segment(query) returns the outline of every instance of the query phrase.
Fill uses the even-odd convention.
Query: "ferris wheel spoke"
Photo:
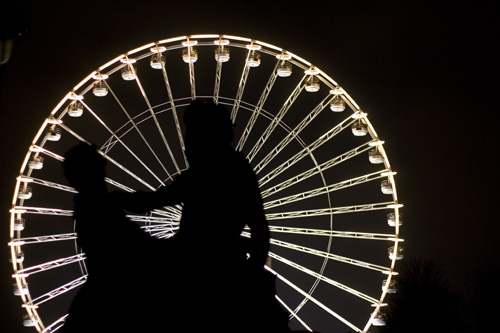
[[[104,81],[109,91],[112,95],[132,125],[148,148],[155,158],[167,175],[170,180],[171,178],[170,174],[164,165],[159,158],[142,132],[139,128],[138,125],[131,116],[112,89],[106,81]],[[154,115],[150,104],[146,97],[138,78],[136,74],[137,83],[148,105],[150,112]],[[112,147],[117,141],[109,141],[107,150],[109,151]],[[162,131],[160,135],[163,135]],[[134,72],[135,73],[135,69]]]
[[[31,214],[47,215],[64,216],[73,216],[73,211],[71,210],[65,210],[57,208],[35,207],[20,206],[16,206],[10,211],[13,213],[24,214],[22,213]]]
[[[175,225],[179,223],[177,219],[175,217],[171,218],[161,217],[149,216],[131,215],[127,215],[127,216],[130,220],[134,222],[145,223],[153,223],[168,224]]]
[[[256,166],[254,169],[257,174],[271,161],[291,142],[298,137],[301,131],[309,125],[313,119],[329,105],[331,101],[334,97],[328,95],[294,128],[285,138],[269,152],[267,156],[262,159]]]
[[[105,182],[111,185],[115,186],[115,187],[127,192],[135,192],[135,190],[129,187],[114,180],[107,177],[105,177]]]
[[[340,262],[372,270],[378,271],[385,274],[390,274],[391,270],[390,268],[370,263],[365,262],[351,258],[333,254],[328,252],[322,251],[299,245],[274,239],[271,239],[271,244],[305,253],[316,256],[329,259]]]
[[[22,182],[36,184],[55,189],[65,191],[65,192],[78,193],[75,188],[66,185],[60,184],[37,178],[31,177],[23,176],[18,179]]]
[[[392,202],[387,202],[368,204],[338,207],[320,209],[304,210],[286,212],[274,213],[269,213],[265,215],[268,221],[282,219],[301,218],[315,216],[321,216],[338,214],[349,213],[364,212],[369,211],[389,209],[393,209],[393,205],[396,204],[393,200]]]
[[[15,277],[27,277],[34,274],[57,268],[71,264],[76,263],[82,262],[85,258],[85,254],[81,253],[76,255],[58,259],[37,265],[22,269],[18,270]]]
[[[185,153],[185,147],[184,140],[182,135],[175,104],[171,87],[166,69],[165,65],[162,61],[162,73],[169,100],[171,107],[172,114],[176,128],[178,138],[183,154],[184,161],[186,168],[189,166]]]
[[[65,234],[48,235],[42,236],[38,236],[23,238],[15,239],[8,243],[9,246],[19,246],[33,244],[62,241],[73,240],[77,239],[77,233],[67,233]]]
[[[95,117],[98,121],[112,136],[116,138],[116,139],[131,155],[147,170],[160,184],[165,185],[161,179],[133,152],[133,150],[128,147],[115,132],[111,130],[101,118],[86,104],[83,101],[81,102],[88,111],[90,113]],[[64,126],[65,130],[68,127]],[[60,125],[63,126],[63,124]]]
[[[350,126],[355,120],[349,117],[323,135],[314,142],[301,150],[293,156],[265,175],[260,178],[259,182],[260,186],[262,186],[286,170],[306,156],[308,156],[316,149]],[[271,160],[268,160],[267,162],[260,166],[260,170]]]
[[[181,217],[182,211],[178,207],[172,206],[174,207],[168,206],[166,206],[162,208],[164,209],[156,209],[152,211],[152,213],[169,218],[175,220],[179,220]]]
[[[342,238],[348,238],[362,240],[375,240],[395,242],[396,241],[402,242],[404,240],[397,237],[393,234],[370,233],[364,232],[356,232],[333,230],[327,230],[304,228],[297,228],[277,226],[269,226],[271,233],[279,233],[294,234],[316,236],[322,236]]]
[[[265,198],[284,189],[296,184],[308,178],[324,171],[347,160],[360,154],[370,149],[373,142],[377,140],[373,140],[353,149],[335,157],[323,163],[316,167],[310,169],[302,173],[261,192],[263,198]]]
[[[357,332],[362,332],[362,330],[357,327],[325,305],[316,299],[284,277],[273,270],[267,266],[265,268],[278,277],[277,278],[292,288],[304,297],[312,302],[332,316],[346,325],[352,329]]]
[[[304,82],[306,75],[305,75],[291,94],[285,102],[280,110],[277,115],[273,118],[271,122],[257,142],[247,155],[248,160],[251,162],[255,156],[259,151],[271,135],[274,130],[279,124],[286,113],[293,104],[305,87]]]
[[[168,238],[172,237],[175,233],[176,230],[164,230],[160,232],[151,232],[151,236],[162,239]]]
[[[317,196],[336,191],[382,178],[386,177],[387,169],[385,169],[380,171],[353,178],[323,187],[318,188],[289,196],[273,200],[268,201],[264,203],[264,209],[268,209],[284,205]]]
[[[55,298],[68,292],[84,284],[87,280],[87,274],[80,277],[48,292],[38,297],[23,305],[23,307],[29,307],[36,308],[43,303]]]
[[[247,53],[245,63],[239,84],[233,107],[231,113],[231,119],[234,124],[236,119],[236,118],[239,108],[247,80],[249,72],[250,72],[250,66],[248,66],[248,60],[251,52],[250,48]]]
[[[55,159],[59,161],[63,161],[64,159],[65,158],[47,149],[37,145],[33,145],[32,150],[33,152],[38,153],[43,153],[43,154]]]
[[[37,153],[42,153],[55,159],[61,162],[64,161],[64,157],[61,156],[44,148],[37,146],[33,146],[32,152],[33,151]],[[107,183],[123,190],[127,192],[136,192],[129,187],[122,184],[108,177],[103,178]],[[102,155],[107,159],[121,169],[132,175],[136,176],[128,170],[127,172],[124,167],[120,165],[108,156],[106,155]],[[155,188],[146,183],[141,179],[137,177],[133,177],[135,178],[152,190]],[[82,137],[81,141],[87,142]],[[65,186],[59,184],[57,186]],[[69,193],[73,191],[68,190]],[[78,136],[79,140],[81,138]]]
[[[99,153],[101,153],[105,159],[106,159],[120,169],[144,185],[151,190],[155,190],[155,187],[154,187],[148,183],[138,176],[133,172],[129,170],[102,151],[100,149]],[[75,132],[69,128],[62,124],[60,126],[63,128],[69,133],[79,140],[86,143],[90,144],[89,142]],[[58,156],[58,160],[63,161],[65,157],[63,157]],[[42,152],[47,153],[46,149]],[[119,183],[113,182],[113,184],[117,184]]]
[[[295,318],[304,328],[310,332],[314,332],[313,331],[305,322],[305,321],[300,318],[297,313],[294,312],[280,297],[276,295],[275,297],[278,301],[286,310],[290,315],[291,318]]]
[[[196,99],[196,91],[195,74],[193,57],[194,54],[193,49],[191,45],[197,44],[196,43],[196,41],[191,42],[189,38],[187,38],[185,43],[187,47],[188,61],[189,79],[191,91],[191,98],[192,100]]]
[[[374,298],[359,291],[349,287],[314,271],[305,267],[285,258],[275,254],[276,253],[269,253],[270,257],[298,270],[333,286],[349,293],[370,303],[375,305],[378,304],[378,299]]]
[[[354,101],[333,79],[304,59],[279,47],[250,38],[215,34],[202,34],[165,39],[144,45],[124,53],[99,67],[71,89],[43,122],[28,149],[18,175],[11,206],[9,247],[16,286],[13,293],[20,295],[28,316],[24,323],[40,332],[54,332],[63,326],[67,311],[63,303],[87,278],[85,256],[76,245],[77,235],[71,227],[73,211],[64,209],[76,190],[62,182],[45,176],[65,158],[45,148],[61,138],[60,131],[66,131],[62,148],[75,141],[97,140],[101,148],[99,152],[108,162],[106,183],[111,188],[131,193],[141,190],[158,191],[189,167],[179,113],[195,99],[211,100],[229,110],[231,120],[238,129],[234,142],[236,151],[244,152],[258,176],[266,217],[269,222],[272,268],[266,268],[277,276],[278,289],[276,298],[290,314],[290,328],[323,331],[349,330],[353,332],[367,332],[381,309],[395,271],[395,262],[402,257],[403,239],[399,238],[400,213],[394,177],[384,148],[367,116]],[[143,214],[130,213],[126,218],[146,235],[167,240],[179,231],[183,205],[161,207]],[[60,284],[41,290],[35,288],[46,275],[63,275],[76,271],[78,275],[62,279]],[[329,271],[336,267],[344,272],[361,275],[356,281],[366,281],[366,285],[352,285]],[[332,117],[328,107],[339,112],[350,106],[351,114],[339,118],[329,126],[315,123]],[[289,85],[276,84],[277,76],[289,76],[293,66],[303,72]],[[197,97],[195,75],[211,81],[207,92]],[[166,61],[171,53],[175,56],[181,51],[184,66],[170,69],[176,63]],[[47,306],[57,320],[48,325],[40,319],[39,311],[45,316]],[[29,225],[46,220],[47,231],[35,233]],[[351,246],[365,248],[375,250],[365,254],[349,251]],[[372,181],[380,183],[383,194],[393,194],[384,200]],[[216,64],[201,57],[212,54],[214,43]],[[58,255],[49,252],[61,247],[72,252]],[[388,275],[380,292],[379,273]],[[247,225],[240,236],[250,238],[252,232]],[[42,256],[47,259],[26,258],[39,250]],[[334,219],[346,222],[334,229]],[[345,319],[342,315],[346,308],[353,309]],[[313,322],[316,313],[323,317],[321,322]],[[261,65],[262,58],[265,72],[252,69]],[[227,83],[233,84],[226,90],[233,95],[224,96]],[[381,229],[386,222],[396,228]],[[312,95],[320,87],[329,90]],[[247,98],[251,96],[259,99],[251,104]],[[361,155],[365,152],[368,156],[365,165]],[[126,96],[121,89],[132,92],[133,96]],[[336,215],[365,212],[360,215]],[[388,211],[386,220],[378,221]],[[339,306],[340,296],[346,303]],[[334,202],[340,196],[344,202]],[[42,197],[43,192],[54,195]]]
[[[133,66],[129,65],[133,72],[135,76],[135,80],[147,105],[155,124],[158,131],[173,163],[176,169],[177,173],[180,173],[180,170],[178,164],[174,155],[167,140],[163,130],[158,120],[151,104],[147,95],[135,70]],[[171,180],[170,173],[164,168],[163,164],[161,164],[164,169]],[[159,160],[156,155],[155,153],[155,157]]]
[[[247,140],[249,135],[253,128],[257,119],[260,114],[264,104],[265,103],[278,76],[277,69],[281,61],[277,61],[274,69],[259,99],[259,100],[254,109],[249,120],[246,125],[236,147],[236,150],[241,151]]]
[[[141,230],[142,229],[148,232],[167,232],[172,233],[179,229],[179,227],[178,226],[174,226],[174,222],[170,224],[150,225],[141,226]]]
[[[43,330],[43,333],[49,333],[55,332],[61,328],[64,324],[67,316],[69,315],[67,314],[58,319],[48,326]]]
[[[217,61],[216,67],[216,71],[215,78],[214,87],[213,100],[215,104],[219,104],[218,103],[220,88],[221,79],[222,69],[222,63],[221,61]]]

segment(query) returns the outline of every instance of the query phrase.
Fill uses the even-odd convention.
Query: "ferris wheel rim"
[[[83,100],[83,96],[93,88],[91,83],[78,94],[76,92],[89,83],[91,79],[95,80],[97,77],[103,81],[105,76],[109,76],[138,61],[148,58],[156,52],[161,53],[186,47],[189,49],[193,45],[201,46],[215,45],[207,42],[205,44],[197,42],[197,39],[211,39],[216,38],[220,40],[228,40],[229,45],[250,50],[257,49],[262,52],[273,56],[291,61],[294,65],[304,70],[306,75],[311,75],[312,72],[320,77],[322,83],[331,88],[331,95],[341,94],[354,113],[353,116],[361,117],[368,127],[368,130],[383,157],[385,168],[389,174],[388,176],[393,186],[393,200],[391,204],[394,208],[397,216],[400,205],[398,202],[394,179],[387,155],[382,145],[378,144],[380,141],[373,127],[366,116],[352,98],[332,79],[327,75],[307,61],[292,53],[270,44],[248,38],[228,35],[205,34],[203,35],[196,35],[175,37],[147,44],[130,51],[117,57],[103,65],[90,74],[73,88],[59,103],[53,110],[41,126],[30,147],[21,168],[20,174],[30,178],[33,169],[27,168],[28,160],[34,151],[38,149],[43,151],[47,138],[42,139],[41,144],[37,144],[46,128],[50,126],[59,125],[67,110],[60,113],[58,117],[54,117],[65,103],[69,100]],[[23,214],[19,212],[23,209],[24,201],[19,205],[17,204],[19,189],[27,183],[18,179],[15,189],[11,213],[11,243],[15,241],[14,221],[16,214]],[[381,295],[381,299],[379,303],[363,331],[368,329],[379,310],[387,290],[384,290]],[[36,323],[41,323],[41,330],[48,329],[43,327],[42,321],[38,315],[36,308],[30,308],[28,305],[26,308],[30,316],[34,317]],[[15,246],[11,245],[11,253],[15,275],[19,270],[15,263]],[[395,259],[392,259],[388,274],[390,283],[390,278],[394,273]],[[23,300],[26,304],[33,303],[29,291],[26,296],[22,296]],[[16,282],[20,285],[27,283],[24,277],[20,276],[16,276]],[[232,100],[236,103],[236,99],[217,95],[218,96],[206,96],[212,98]],[[175,104],[177,100],[189,99],[189,97],[169,101],[177,107],[182,107]],[[395,255],[397,250],[398,242],[403,241],[395,237]],[[395,234],[399,236],[399,224],[396,223],[395,230]],[[310,156],[314,161],[317,168],[319,163],[314,159],[314,155],[310,151]],[[164,46],[173,42],[182,42],[170,47]],[[330,216],[330,229],[332,230],[333,213]],[[140,54],[139,53],[151,47],[151,52]],[[329,210],[333,209],[331,200],[328,198]],[[329,253],[332,237],[330,234],[329,239],[328,251]],[[313,286],[308,294],[311,296],[316,286]],[[241,108],[241,103],[247,103],[240,99],[237,106]],[[21,272],[24,268],[21,262],[19,265]],[[325,179],[323,177],[323,185],[327,187]],[[288,127],[288,133],[294,130],[290,127]],[[307,301],[311,298],[306,296],[303,300]],[[323,176],[322,170],[318,172],[322,178]],[[231,40],[238,41],[234,44],[231,44]],[[302,146],[306,149],[306,144],[302,142]],[[323,262],[325,264],[329,259],[325,258]],[[132,56],[136,54],[140,56],[133,58]],[[165,108],[162,112],[172,109]],[[266,113],[264,108],[260,112]],[[279,120],[280,126],[284,125]],[[318,277],[315,284],[319,283]],[[257,105],[253,105],[253,111]],[[268,113],[270,120],[272,115]],[[52,324],[61,323],[57,321]],[[329,196],[328,191],[325,195]],[[238,44],[238,42],[247,44]],[[156,104],[154,108],[159,107]],[[175,177],[176,173],[171,175]],[[298,312],[300,308],[295,309]],[[150,105],[149,109],[153,109]],[[26,168],[28,170],[25,175]]]

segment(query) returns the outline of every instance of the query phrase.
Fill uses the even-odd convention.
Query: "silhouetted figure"
[[[123,332],[127,331],[146,332],[154,330],[159,312],[153,297],[157,287],[152,253],[165,251],[156,247],[164,244],[142,232],[138,226],[127,219],[122,210],[110,201],[105,182],[105,160],[97,151],[95,147],[83,143],[67,152],[64,163],[64,172],[70,184],[80,192],[75,197],[74,215],[78,244],[86,255],[86,264],[88,272],[88,279],[71,304],[68,317],[61,331],[65,333],[92,332]]]
[[[265,216],[257,178],[252,168],[242,153],[235,151],[230,144],[235,137],[229,113],[226,109],[211,102],[193,101],[184,113],[186,155],[190,167],[168,185],[155,192],[113,193],[113,199],[126,210],[137,213],[145,212],[165,206],[183,205],[179,231],[170,240],[174,253],[164,253],[166,263],[176,261],[177,271],[172,273],[181,293],[176,295],[179,313],[186,318],[184,332],[198,332],[215,329],[219,332],[262,332],[265,326],[265,332],[288,332],[288,316],[275,300],[274,277],[264,269],[269,249],[269,230]],[[246,225],[251,233],[250,239],[240,236]]]

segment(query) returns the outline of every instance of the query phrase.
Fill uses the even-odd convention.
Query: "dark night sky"
[[[397,173],[398,195],[404,206],[405,223],[402,229],[407,257],[429,256],[440,260],[454,286],[464,293],[464,277],[491,264],[500,264],[496,239],[500,230],[498,201],[499,171],[498,118],[493,102],[495,94],[493,76],[498,68],[494,46],[498,41],[498,20],[490,3],[481,2],[447,5],[433,1],[310,1],[294,4],[275,1],[195,1],[179,2],[142,0],[133,2],[109,1],[21,1],[24,16],[29,25],[29,32],[16,46],[3,79],[3,95],[0,104],[0,140],[3,152],[0,167],[0,210],[2,215],[1,240],[1,325],[8,332],[24,332],[21,322],[20,300],[12,295],[7,243],[9,212],[16,177],[29,144],[43,120],[68,90],[98,66],[120,54],[143,44],[170,37],[200,33],[220,33],[250,37],[282,47],[310,61],[338,82],[369,115],[370,120],[383,140],[393,168]],[[0,8],[0,20],[10,15]]]

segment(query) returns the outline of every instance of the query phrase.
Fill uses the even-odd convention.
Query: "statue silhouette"
[[[153,266],[151,253],[163,251],[164,244],[144,233],[138,226],[127,219],[123,211],[110,200],[104,179],[105,175],[105,161],[95,147],[82,143],[66,153],[63,165],[65,175],[71,185],[80,192],[75,196],[74,218],[78,244],[86,255],[88,278],[70,306],[69,315],[60,332],[119,332],[127,330],[154,330],[156,321],[144,319],[155,314],[154,298],[151,294],[155,285],[154,280],[148,282],[150,274],[155,275],[151,268]],[[149,304],[146,309],[143,304]]]
[[[186,155],[190,167],[168,185],[155,192],[112,193],[114,201],[127,210],[138,214],[166,206],[182,204],[182,215],[178,232],[170,239],[176,253],[165,253],[169,258],[175,256],[179,274],[177,284],[183,286],[178,305],[184,315],[188,313],[199,321],[189,321],[188,332],[217,327],[217,331],[258,332],[264,327],[270,332],[288,332],[288,316],[275,299],[274,276],[264,270],[264,266],[268,256],[270,234],[255,173],[243,154],[234,150],[231,145],[234,135],[233,128],[228,110],[212,102],[195,100],[187,108],[184,114]],[[250,230],[250,239],[240,236],[246,225]]]
[[[74,215],[79,244],[86,255],[88,279],[70,306],[69,315],[61,332],[66,333],[97,331],[184,332],[203,332],[215,329],[220,332],[289,332],[287,314],[275,299],[275,277],[264,269],[268,254],[270,233],[265,216],[257,177],[243,154],[234,150],[230,144],[234,137],[228,110],[211,102],[193,101],[184,113],[186,154],[190,168],[178,176],[168,185],[155,192],[107,193],[105,181],[105,161],[93,146],[82,144],[72,149],[65,155],[64,172],[71,186],[76,188]],[[182,205],[182,215],[178,232],[171,238],[162,240],[151,237],[128,219],[122,208],[136,214],[171,205]],[[241,237],[241,233],[247,225],[250,232],[250,238]]]

